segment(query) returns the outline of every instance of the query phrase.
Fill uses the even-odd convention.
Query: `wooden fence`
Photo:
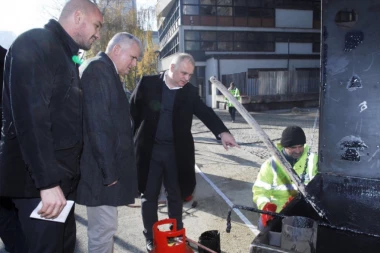
[[[245,72],[226,75],[222,75],[222,83],[229,87],[230,82],[234,82],[239,89],[241,94],[249,96],[272,95],[280,95],[314,93],[318,93],[320,80],[319,69],[297,69],[289,71],[279,70],[258,70],[256,76],[248,78],[247,73]]]

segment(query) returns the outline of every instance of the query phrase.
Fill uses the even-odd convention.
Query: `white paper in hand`
[[[38,213],[38,212],[42,207],[42,202],[40,202],[36,208],[33,211],[30,216],[32,218],[40,219],[42,220],[58,222],[65,223],[65,222],[70,211],[73,206],[74,202],[75,201],[69,200],[67,200],[67,204],[66,205],[57,218],[53,219],[48,219],[41,217]]]

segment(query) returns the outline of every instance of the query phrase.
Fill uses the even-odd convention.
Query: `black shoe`
[[[146,248],[148,252],[151,252],[153,249],[153,240],[146,240]]]

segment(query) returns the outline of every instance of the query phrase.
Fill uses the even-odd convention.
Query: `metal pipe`
[[[201,244],[193,240],[188,237],[186,237],[186,240],[193,244],[194,244],[199,247],[211,253],[218,253]]]
[[[192,202],[191,207],[183,211],[184,212],[189,215],[191,215],[191,213],[187,212],[190,210],[196,207],[197,207],[197,201],[196,200]]]
[[[247,122],[256,132],[272,154],[277,160],[285,169],[293,182],[296,184],[297,188],[304,197],[306,201],[312,206],[319,216],[329,221],[327,213],[323,208],[321,208],[319,203],[316,203],[316,197],[312,201],[312,196],[306,191],[305,186],[301,181],[299,177],[292,167],[271,141],[268,136],[261,128],[255,120],[243,106],[238,102],[236,98],[232,96],[225,86],[218,80],[214,76],[209,79],[219,90],[233,105],[239,112]]]

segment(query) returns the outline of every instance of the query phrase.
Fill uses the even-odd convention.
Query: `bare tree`
[[[58,20],[59,16],[60,13],[66,1],[64,0],[51,0],[49,4],[44,6],[43,7],[42,14],[47,20],[49,19],[53,19]]]

